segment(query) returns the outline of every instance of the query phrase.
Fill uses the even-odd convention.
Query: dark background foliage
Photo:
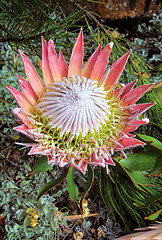
[[[145,193],[139,193],[137,188],[119,166],[112,170],[108,177],[103,170],[96,169],[95,180],[88,199],[89,207],[92,212],[96,212],[100,215],[75,222],[69,222],[61,216],[81,213],[79,207],[71,203],[65,185],[61,185],[42,197],[40,201],[36,201],[37,190],[44,184],[54,178],[59,169],[57,167],[41,174],[30,175],[33,166],[38,157],[29,157],[26,150],[22,150],[14,144],[15,141],[24,142],[29,140],[12,130],[17,120],[12,114],[12,109],[17,105],[4,86],[9,85],[19,89],[15,74],[26,77],[18,52],[18,48],[29,56],[37,70],[41,74],[39,67],[39,59],[41,59],[41,35],[47,41],[53,38],[57,52],[61,49],[68,63],[72,48],[81,27],[84,31],[84,58],[87,59],[102,40],[104,46],[112,40],[114,44],[109,66],[132,47],[133,51],[120,80],[123,84],[138,79],[138,85],[155,82],[155,85],[139,102],[155,101],[156,105],[141,117],[149,117],[151,123],[144,127],[139,127],[139,132],[161,140],[161,107],[160,103],[161,91],[161,63],[160,59],[161,19],[158,12],[150,18],[145,18],[145,14],[149,8],[151,1],[146,1],[144,14],[137,19],[130,18],[117,21],[106,20],[96,14],[95,10],[98,5],[97,1],[72,1],[61,0],[57,1],[21,0],[0,0],[0,45],[1,49],[0,62],[1,75],[0,80],[0,105],[1,109],[0,116],[0,144],[0,155],[1,159],[0,166],[1,175],[0,176],[2,187],[0,191],[1,207],[0,211],[5,218],[5,223],[1,228],[3,235],[2,239],[72,239],[74,231],[84,232],[85,239],[99,239],[98,233],[101,228],[105,235],[101,235],[100,239],[114,239],[121,234],[131,232],[134,226],[143,226],[150,223],[143,217],[158,209],[160,205],[158,201],[154,207],[147,210],[143,208],[138,211],[139,207],[133,206],[132,198],[136,198],[134,202],[138,203],[140,198],[146,198]],[[38,226],[33,228],[28,221],[26,211],[30,207],[37,209],[40,216]],[[74,178],[78,185],[80,192],[84,191],[87,178],[76,171]],[[149,175],[149,184],[155,185],[149,193],[160,192],[160,174],[152,179]],[[137,27],[130,29],[125,26],[131,22]],[[138,1],[130,1],[131,7],[135,7]],[[59,210],[62,214],[59,219],[55,212]],[[123,190],[129,185],[128,194]],[[110,199],[110,194],[114,196],[115,200]],[[136,149],[138,153],[144,150]],[[152,150],[156,155],[157,149]],[[129,206],[129,212],[127,209],[126,202]],[[132,217],[132,224],[128,221]],[[144,192],[149,190],[143,187]],[[116,184],[114,188],[114,175]],[[142,176],[147,173],[141,172]],[[126,219],[122,220],[125,214]]]

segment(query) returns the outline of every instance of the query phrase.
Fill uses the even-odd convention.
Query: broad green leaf
[[[81,200],[81,206],[82,208],[82,203],[84,199],[88,193],[93,183],[94,179],[94,172],[92,166],[88,164],[88,175],[87,184],[85,189],[82,195]]]
[[[133,182],[137,185],[140,184],[148,185],[148,183],[147,178],[143,176],[143,174],[139,171],[132,171],[128,170],[128,173]]]
[[[78,198],[78,188],[75,183],[73,179],[73,166],[70,166],[67,176],[67,186],[69,195],[72,200],[72,201],[76,202]]]
[[[160,149],[161,151],[162,149],[162,143],[156,139],[150,136],[141,134],[136,134],[137,136],[146,142],[148,142],[148,143],[156,148]]]
[[[120,162],[122,165],[123,166],[130,170],[135,171],[147,171],[153,169],[157,158],[157,155],[153,152],[145,152],[143,153],[138,153],[132,154],[127,158],[121,160]]]
[[[145,219],[150,220],[154,220],[161,214],[162,210],[161,208],[160,210],[146,217],[145,218]]]
[[[54,187],[61,183],[66,177],[68,172],[68,168],[65,168],[64,172],[63,173],[60,177],[56,178],[53,180],[52,180],[44,185],[43,187],[39,189],[37,196],[37,201],[46,193]]]
[[[40,157],[34,166],[32,172],[31,171],[32,174],[37,173],[43,172],[48,170],[53,168],[51,166],[51,165],[48,164],[48,160],[46,156],[41,156],[43,157]]]
[[[161,174],[162,166],[162,161],[161,163],[162,155],[161,155],[157,157],[155,164],[152,171],[148,173],[150,174],[147,175],[152,175],[159,176],[157,175]]]

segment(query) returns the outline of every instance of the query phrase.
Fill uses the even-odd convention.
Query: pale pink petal
[[[31,147],[37,145],[37,143],[23,143],[15,142],[17,145],[24,146],[24,148]]]
[[[89,59],[85,65],[82,71],[81,76],[87,77],[87,79],[89,79],[91,75],[92,70],[95,64],[98,57],[101,52],[102,43],[101,43],[93,54]]]
[[[28,155],[37,154],[43,155],[47,155],[50,154],[46,152],[47,148],[43,146],[37,145],[35,146],[33,146],[29,152]]]
[[[113,166],[115,165],[111,158],[110,153],[103,147],[101,148],[99,148],[92,153],[90,157],[90,164],[97,165],[103,167],[105,167],[105,164],[109,165],[113,165]]]
[[[77,164],[73,162],[75,161],[71,162],[71,165],[78,169],[80,171],[84,174],[86,173],[87,167],[87,162],[80,160],[78,164]]]
[[[109,55],[112,49],[113,45],[112,41],[110,44],[106,46],[102,52],[101,52],[96,61],[91,73],[90,78],[92,80],[96,80],[100,83],[101,81],[105,70],[108,62]]]
[[[112,159],[110,155],[108,159],[108,160],[105,161],[105,165],[106,164],[110,165],[115,166],[115,164]]]
[[[147,110],[154,105],[156,104],[154,103],[146,103],[144,104],[138,104],[132,107],[133,111],[130,113],[135,117],[136,117],[140,115],[146,111]]]
[[[56,165],[60,165],[58,166],[63,167],[69,163],[69,160],[66,158],[67,154],[65,153],[66,152],[56,148],[53,148],[49,151],[51,151],[49,155],[48,156],[48,164],[52,165],[50,166]]]
[[[12,128],[15,130],[29,137],[30,138],[32,138],[33,140],[35,139],[31,137],[31,134],[29,134],[28,129],[29,131],[29,127],[25,124],[21,124],[23,125],[20,125],[16,127]]]
[[[124,132],[130,132],[135,130],[141,125],[147,124],[147,122],[143,120],[135,120],[127,124],[126,128],[122,131]]]
[[[136,84],[137,80],[134,81],[125,85],[124,88],[124,89],[121,95],[120,94],[120,98],[122,98],[131,91],[135,84]]]
[[[12,87],[8,86],[6,86],[6,87],[11,94],[12,94],[20,108],[22,108],[25,112],[30,113],[32,112],[32,110],[34,107],[24,95],[18,90]]]
[[[45,135],[44,134],[39,132],[37,129],[31,129],[33,128],[29,129],[28,132],[36,139],[34,140],[45,139]]]
[[[157,229],[157,230],[146,231],[135,234],[134,235],[133,237],[131,236],[132,237],[127,239],[134,240],[161,240],[162,238],[161,238],[162,236],[162,231],[161,229]],[[160,234],[161,236],[159,236]]]
[[[35,141],[36,141],[41,137],[39,137],[39,133],[36,133],[35,136],[32,132],[31,134],[32,130],[33,129],[31,129],[25,124],[21,125],[18,126],[13,128],[15,130],[25,135]],[[24,143],[21,145],[26,145]],[[33,132],[35,131],[34,129]],[[36,136],[37,134],[38,136]]]
[[[78,37],[74,46],[70,60],[68,76],[74,76],[79,75],[79,76],[81,75],[83,60],[83,33],[82,29],[81,29]]]
[[[59,166],[62,167],[66,166],[69,162],[65,157],[61,157],[60,161],[59,162]]]
[[[128,133],[125,133],[125,135],[131,138],[134,138],[136,135]]]
[[[120,58],[110,67],[108,76],[106,80],[105,85],[106,89],[114,88],[117,83],[125,66],[129,56],[131,52],[131,50],[128,52]]]
[[[146,118],[142,118],[142,122],[143,120],[147,125],[150,121],[149,118],[145,117]]]
[[[56,52],[55,53],[54,45],[52,40],[51,39],[48,43],[48,55],[49,63],[52,74],[54,81],[55,82],[63,80],[61,79],[61,75],[60,71],[59,64]]]
[[[98,164],[98,166],[105,167],[105,162],[103,158],[102,157],[98,157],[96,153],[97,152],[93,152],[90,157],[90,164],[95,165],[93,166],[97,166]]]
[[[119,145],[116,147],[115,148],[116,152],[118,150],[122,150],[131,148],[139,146],[142,146],[146,144],[134,138],[127,137],[129,138],[123,138],[118,140],[118,141],[120,145]],[[122,147],[120,146],[121,144],[122,146]]]
[[[159,233],[155,233],[158,235],[155,235],[154,240],[157,240],[162,239],[162,232],[160,231]]]
[[[21,108],[14,108],[12,111],[14,115],[18,117],[21,121],[23,123],[27,125],[31,124],[30,123],[30,122],[27,116],[21,112]]]
[[[124,86],[123,85],[121,86],[113,92],[113,90],[110,96],[109,94],[109,98],[115,96],[117,99],[120,95],[121,96],[122,93],[124,89]]]
[[[44,88],[44,86],[41,80],[41,79],[36,71],[32,65],[29,59],[19,50],[20,55],[22,59],[25,69],[26,75],[34,91],[38,98],[39,97],[40,97],[43,92]]]
[[[129,234],[125,236],[118,238],[115,239],[117,240],[135,240],[136,235],[137,236],[140,236],[141,234],[141,232],[136,233],[130,234]],[[142,240],[141,238],[140,240]]]
[[[68,75],[68,66],[65,60],[61,51],[60,49],[59,54],[59,64],[61,76],[61,78],[66,77],[67,79]]]
[[[48,164],[52,166],[56,164],[57,164],[57,159],[56,158],[52,158],[54,157],[50,155],[47,156],[48,162]]]
[[[140,86],[134,89],[126,95],[125,96],[122,100],[123,100],[123,102],[122,106],[125,106],[132,105],[146,92],[154,85],[154,83],[150,83],[152,84],[144,85]]]
[[[44,81],[46,86],[47,86],[53,82],[54,82],[54,81],[51,71],[48,58],[48,47],[43,37],[42,38],[42,69]]]
[[[21,89],[23,93],[32,104],[34,107],[37,103],[37,101],[38,99],[34,91],[33,92],[33,88],[31,86],[30,82],[29,82],[18,75],[16,75],[18,79],[18,81],[21,87]]]

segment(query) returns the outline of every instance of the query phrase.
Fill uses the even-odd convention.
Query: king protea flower
[[[29,154],[39,154],[48,156],[48,163],[52,165],[58,165],[62,167],[69,164],[80,170],[82,173],[86,173],[87,164],[102,166],[114,165],[111,155],[115,151],[119,151],[124,154],[123,150],[134,147],[144,145],[144,143],[134,138],[134,135],[128,133],[137,129],[140,125],[148,123],[148,119],[138,120],[138,116],[155,104],[153,103],[139,104],[135,104],[142,95],[152,87],[153,83],[132,89],[137,81],[134,81],[125,85],[117,83],[131,52],[131,50],[119,59],[106,71],[109,55],[113,46],[112,42],[101,51],[101,43],[83,67],[83,33],[81,29],[73,49],[69,66],[67,64],[60,50],[58,57],[52,40],[48,41],[48,46],[42,37],[42,65],[43,81],[40,77],[32,65],[29,59],[19,50],[24,66],[27,78],[26,80],[17,75],[22,92],[10,86],[6,87],[16,100],[19,107],[14,109],[13,112],[20,120],[21,124],[14,129],[24,134],[36,142],[36,143],[25,144],[32,147]]]

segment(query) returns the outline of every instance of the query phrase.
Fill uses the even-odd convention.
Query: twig
[[[22,167],[18,165],[13,162],[7,158],[4,159],[6,160],[12,164],[20,168]]]
[[[82,11],[84,12],[91,17],[94,21],[94,22],[98,23],[96,24],[102,28],[100,29],[103,29],[107,34],[111,34],[110,31],[109,31],[101,24],[99,20],[97,20],[97,19],[92,13],[85,9]],[[83,9],[81,5],[77,3],[74,4],[80,9]],[[71,0],[69,1],[72,2]]]
[[[7,147],[1,150],[1,153],[11,148],[14,144],[13,142],[12,144],[11,144]]]

